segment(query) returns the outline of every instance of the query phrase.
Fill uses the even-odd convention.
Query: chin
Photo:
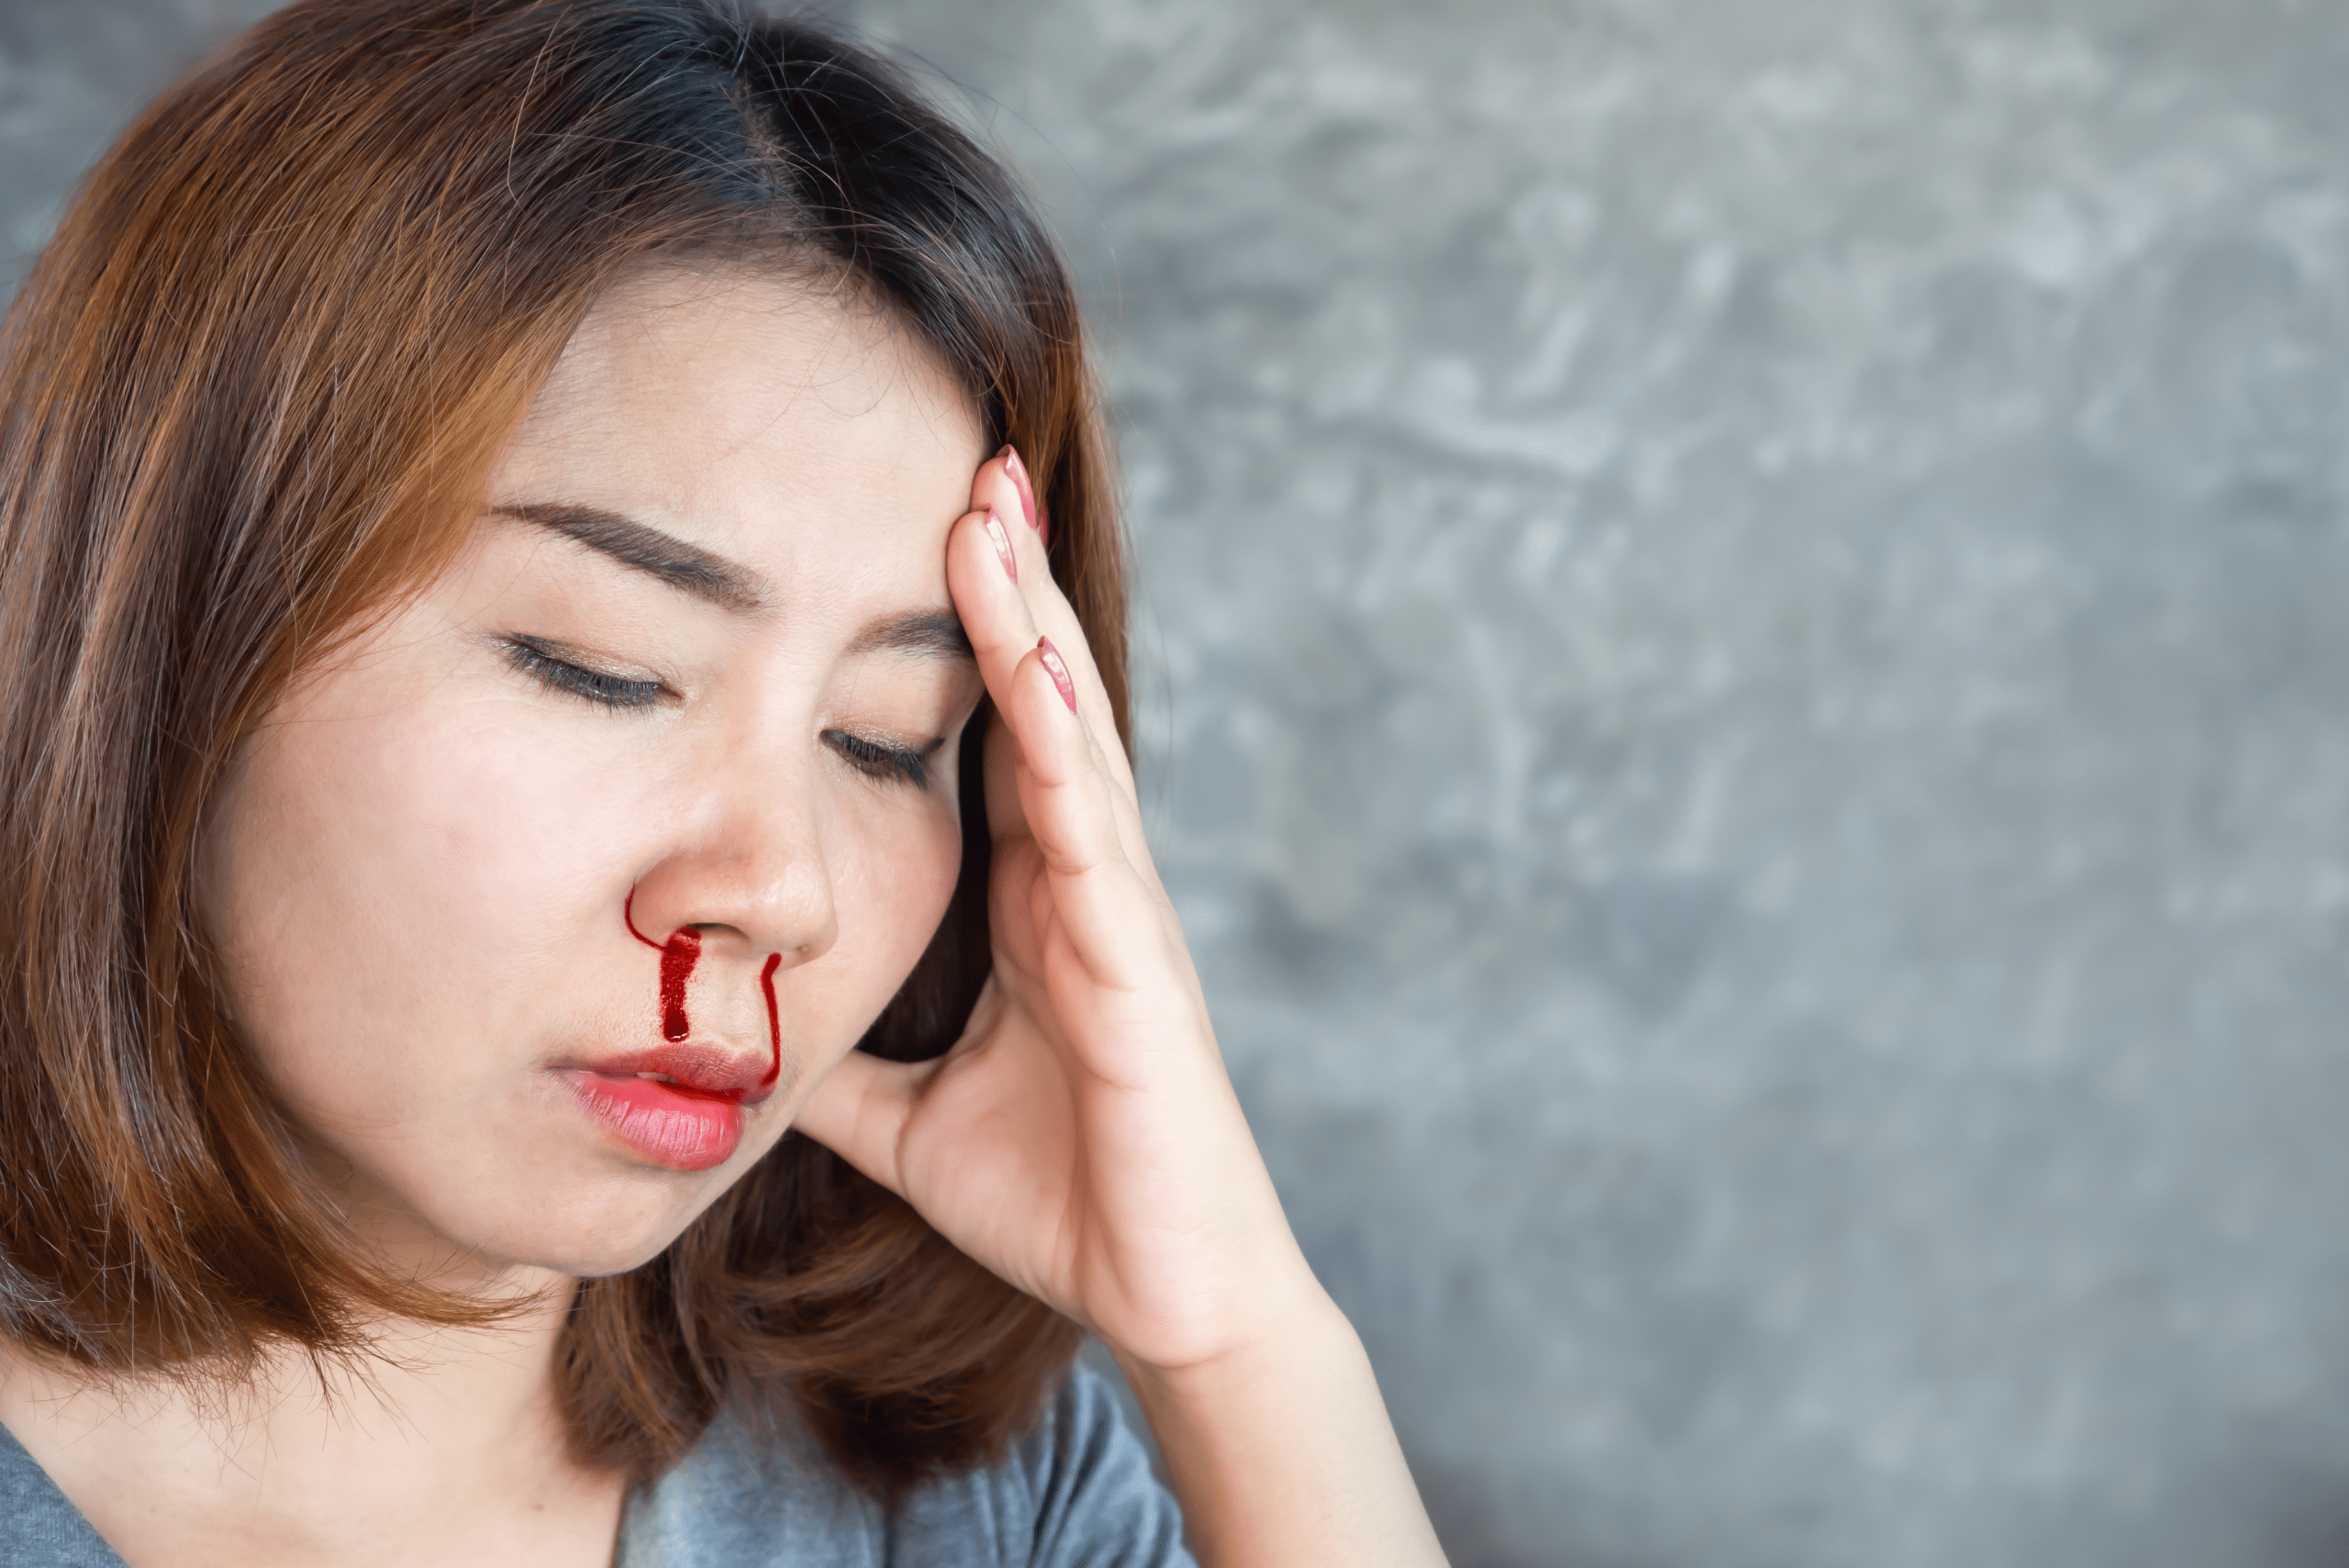
[[[447,1205],[454,1213],[427,1215],[434,1229],[467,1254],[508,1268],[544,1270],[571,1277],[590,1278],[626,1273],[651,1262],[689,1227],[749,1166],[692,1173],[649,1169],[606,1173],[571,1183],[537,1184],[507,1195],[492,1214],[477,1205]]]

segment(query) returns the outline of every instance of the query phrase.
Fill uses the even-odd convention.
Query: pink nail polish
[[[996,551],[1000,562],[1013,583],[1019,582],[1016,560],[1008,536],[994,509],[989,508],[984,526]]]
[[[1041,543],[1049,548],[1051,522],[1048,508],[1039,506],[1037,528]]]
[[[1007,444],[997,455],[1004,460],[1007,473],[1012,480],[1021,500],[1025,520],[1031,529],[1039,528],[1039,509],[1030,477],[1015,448]]]
[[[1063,660],[1047,638],[1040,638],[1038,647],[1041,662],[1054,682],[1064,702],[1072,713],[1076,712],[1076,697],[1072,679]]]

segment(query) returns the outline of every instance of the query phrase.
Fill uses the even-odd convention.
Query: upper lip
[[[746,1106],[756,1105],[768,1096],[776,1085],[766,1081],[771,1063],[766,1055],[746,1055],[713,1046],[682,1044],[573,1065],[584,1070],[615,1076],[651,1075],[662,1076],[692,1092],[733,1099]]]

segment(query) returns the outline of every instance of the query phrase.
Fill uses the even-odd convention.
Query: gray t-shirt
[[[800,1441],[754,1442],[742,1423],[722,1418],[687,1457],[649,1491],[631,1497],[621,1524],[615,1568],[1005,1568],[1030,1563],[1043,1568],[1192,1568],[1175,1504],[1152,1475],[1144,1451],[1099,1378],[1080,1364],[1031,1433],[991,1469],[926,1485],[907,1497],[893,1518],[829,1466],[810,1460]],[[122,1561],[4,1428],[0,1428],[0,1568],[123,1568]]]

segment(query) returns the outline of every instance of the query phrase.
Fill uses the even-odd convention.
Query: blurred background
[[[1458,1568],[2319,1567],[2349,1558],[2349,3],[2281,0],[841,0],[830,11],[926,69],[1041,191],[1083,272],[1121,424],[1139,562],[1140,743],[1154,837],[1217,1006],[1225,1048],[1308,1251],[1368,1341],[1416,1470]],[[260,6],[244,0],[0,0],[0,284],[14,284],[75,179],[140,100]]]

